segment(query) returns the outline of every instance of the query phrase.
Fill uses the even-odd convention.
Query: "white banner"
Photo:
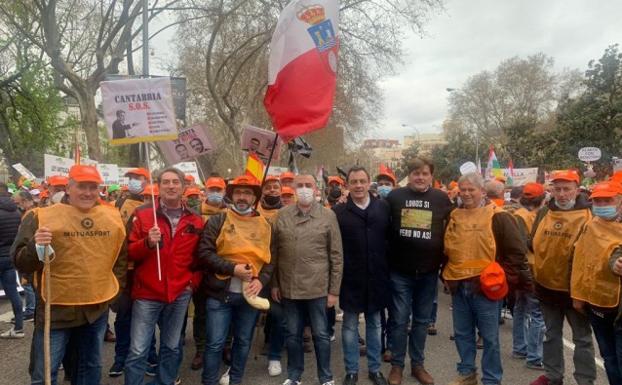
[[[252,153],[254,153],[266,164],[268,160],[273,146],[274,145],[276,133],[275,132],[259,128],[247,124],[242,134],[241,141],[242,150]],[[282,142],[279,138],[277,141],[273,156],[273,160],[279,160],[280,148]]]
[[[288,171],[290,170],[286,167],[274,166],[270,166],[268,170],[268,171],[267,175],[272,176],[279,176],[283,173]]]
[[[31,180],[35,180],[37,178],[36,177],[33,173],[20,163],[18,163],[11,166],[16,170],[23,176],[27,179]]]
[[[44,178],[48,178],[50,176],[56,175],[69,176],[69,170],[75,163],[74,159],[66,158],[48,154],[44,154]],[[99,162],[89,159],[81,159],[80,162],[84,165],[91,165],[96,166]]]
[[[115,164],[97,164],[97,168],[101,175],[105,185],[118,184],[119,180],[119,167]]]
[[[170,79],[164,76],[163,78],[136,79],[113,81],[105,81],[101,83],[104,119],[111,144],[118,145],[142,142],[176,140],[177,136],[177,131]]]
[[[514,168],[512,177],[510,174],[510,169],[504,169],[504,175],[507,181],[511,177],[513,181],[512,186],[522,186],[528,183],[534,183],[537,181],[538,173],[538,168],[537,167],[533,168]]]
[[[157,142],[168,164],[174,164],[193,159],[201,155],[208,154],[214,150],[214,145],[207,131],[207,126],[202,124],[197,124],[179,131],[179,135],[176,140],[164,142]]]
[[[195,182],[199,183],[202,182],[201,180],[196,162],[192,161],[194,162],[181,162],[173,165],[173,166],[186,174],[191,175],[195,178]]]

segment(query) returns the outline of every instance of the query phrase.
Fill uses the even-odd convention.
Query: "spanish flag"
[[[261,183],[264,175],[264,170],[265,166],[261,159],[257,155],[253,153],[249,153],[247,160],[247,162],[245,174],[254,177]]]

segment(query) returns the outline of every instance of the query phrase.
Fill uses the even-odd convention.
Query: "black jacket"
[[[199,289],[205,292],[207,296],[217,299],[223,302],[227,302],[227,294],[230,284],[231,279],[222,280],[217,278],[215,274],[233,276],[235,264],[220,257],[216,252],[216,242],[226,218],[226,211],[210,217],[203,230],[198,249],[198,263],[194,269],[203,272],[203,278]],[[268,285],[273,271],[273,263],[263,265],[258,278],[264,288]]]
[[[0,196],[0,258],[10,258],[10,249],[16,237],[21,220],[21,215],[16,205],[10,197],[6,196]]]
[[[358,313],[379,311],[387,306],[389,291],[389,270],[386,252],[387,246],[387,236],[390,224],[390,209],[388,203],[384,200],[372,197],[369,206],[364,210],[360,209],[349,196],[347,202],[336,205],[333,209],[336,214],[341,233],[344,255],[344,267],[340,292],[340,307],[345,311]]]

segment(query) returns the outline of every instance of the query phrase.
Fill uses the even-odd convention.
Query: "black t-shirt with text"
[[[411,275],[436,271],[443,262],[443,240],[446,223],[453,206],[446,193],[430,187],[426,192],[418,192],[406,186],[392,191],[387,198],[391,211],[391,232],[389,236],[389,262],[392,270],[405,274]]]

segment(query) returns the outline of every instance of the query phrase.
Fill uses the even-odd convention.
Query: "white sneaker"
[[[300,381],[292,381],[291,379],[286,379],[282,385],[300,385],[303,383]]]
[[[10,329],[0,334],[0,338],[7,339],[19,339],[24,338],[25,335],[23,330],[16,330],[13,328]]]
[[[281,375],[282,371],[281,362],[277,360],[270,360],[268,363],[268,372],[269,376],[273,377]]]
[[[219,385],[229,385],[230,379],[229,373],[230,369],[230,366],[221,377],[219,381]]]
[[[334,380],[330,380],[330,381],[324,383],[321,385],[335,385],[335,384]]]

